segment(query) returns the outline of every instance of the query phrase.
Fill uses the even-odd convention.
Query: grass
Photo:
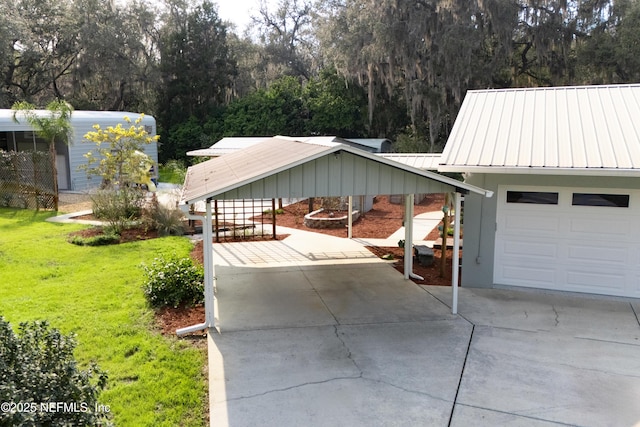
[[[206,376],[203,368],[206,358],[205,350],[196,348],[176,338],[164,337],[154,329],[152,311],[145,302],[142,289],[143,272],[139,265],[144,262],[149,264],[159,254],[187,256],[192,244],[183,237],[169,237],[109,246],[83,247],[67,243],[67,234],[84,226],[48,223],[43,220],[52,214],[0,208],[0,314],[16,328],[21,321],[46,320],[54,327],[66,334],[73,332],[77,334],[76,358],[85,369],[92,360],[109,374],[108,387],[101,393],[100,403],[108,405],[115,424],[125,426],[200,426],[206,424]]]

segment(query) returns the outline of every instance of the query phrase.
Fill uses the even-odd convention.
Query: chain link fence
[[[54,179],[51,157],[49,152],[33,151],[6,151],[0,150],[0,207],[14,207],[26,209],[55,209],[55,203],[56,199]]]

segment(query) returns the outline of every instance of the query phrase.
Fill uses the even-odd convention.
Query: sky
[[[259,7],[259,0],[214,0],[218,5],[218,10],[220,18],[224,21],[230,21],[236,24],[238,32],[242,32],[251,21],[250,19],[251,15],[257,15]],[[270,0],[270,4],[275,2]]]
[[[247,26],[251,21],[251,16],[258,14],[260,0],[211,0],[218,5],[218,11],[220,18],[224,21],[230,21],[236,25],[237,34],[242,34]],[[269,6],[270,9],[273,9],[279,0],[266,0],[266,2]],[[161,1],[157,0],[150,0],[156,5],[161,4]],[[128,0],[117,0],[125,5]]]

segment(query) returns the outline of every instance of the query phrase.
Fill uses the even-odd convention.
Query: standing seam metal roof
[[[455,171],[459,172],[485,170],[489,173],[529,173],[533,170],[542,173],[565,173],[640,174],[640,84],[625,85],[586,86],[468,91],[442,155],[439,171]]]

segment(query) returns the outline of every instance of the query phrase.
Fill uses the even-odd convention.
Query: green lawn
[[[143,276],[141,262],[149,263],[160,254],[188,256],[192,244],[185,238],[172,237],[101,247],[80,247],[66,242],[67,234],[84,226],[55,224],[43,220],[52,213],[35,213],[31,211],[0,209],[0,314],[16,328],[21,321],[45,320],[66,334],[74,331],[77,335],[76,357],[84,369],[94,360],[109,376],[107,389],[100,395],[100,403],[109,406],[115,424],[119,426],[205,426],[207,381],[204,371],[206,352],[176,338],[163,337],[154,329],[152,312],[146,304],[141,287]]]

